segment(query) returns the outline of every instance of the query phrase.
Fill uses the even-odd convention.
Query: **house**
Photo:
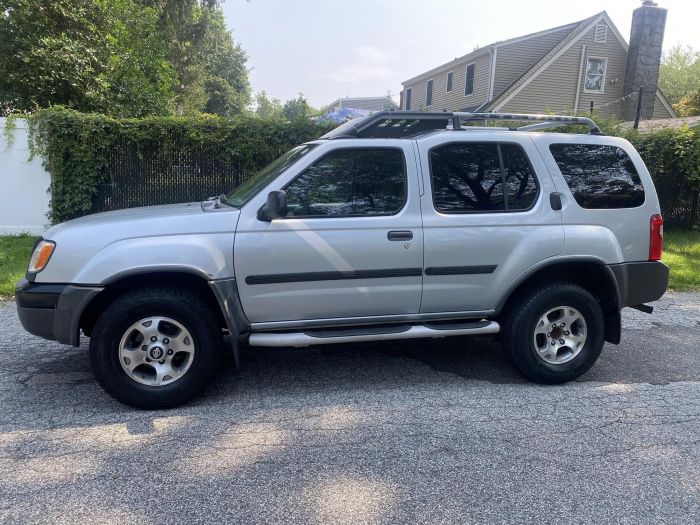
[[[652,1],[646,0],[634,12],[629,45],[605,11],[581,21],[489,45],[403,82],[400,107],[405,110],[506,112],[513,113],[574,113],[590,111],[591,103],[599,116],[634,120],[639,96],[639,88],[643,87],[642,119],[675,118],[675,112],[657,86],[666,12]]]
[[[340,98],[325,106],[321,109],[322,113],[329,113],[344,108],[349,108],[357,110],[367,110],[372,112],[377,111],[398,109],[398,105],[388,96],[383,96],[379,97],[352,97]]]

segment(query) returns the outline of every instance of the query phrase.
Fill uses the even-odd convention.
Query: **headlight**
[[[53,241],[41,240],[36,246],[30,260],[27,270],[28,273],[37,273],[44,269],[48,262],[56,246]]]

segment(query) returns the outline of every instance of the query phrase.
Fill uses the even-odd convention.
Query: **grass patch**
[[[691,290],[700,291],[700,230],[690,232],[666,232],[664,240],[664,252],[663,261],[671,267],[669,288],[673,290]],[[0,299],[8,299],[13,296],[16,282],[23,277],[36,237],[29,235],[0,236]]]
[[[673,290],[691,290],[700,291],[700,231],[691,231],[687,232],[665,232],[664,239],[664,251],[663,260],[670,268],[670,277],[669,288]]]
[[[16,282],[24,276],[26,268],[36,237],[29,235],[20,235],[16,236],[0,236],[0,299],[7,299],[13,296]]]

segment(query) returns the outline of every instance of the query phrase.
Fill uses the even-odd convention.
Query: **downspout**
[[[493,49],[494,50],[490,51],[491,55],[491,70],[489,83],[488,98],[487,102],[490,102],[493,98],[493,94],[495,75],[496,66],[497,52],[498,47],[493,45]]]
[[[579,71],[577,87],[574,108],[574,114],[578,113],[579,109],[580,95],[583,69],[587,46],[584,44],[582,47],[579,67]]]

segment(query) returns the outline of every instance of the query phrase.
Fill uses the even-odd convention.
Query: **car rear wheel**
[[[555,283],[521,294],[510,307],[505,317],[502,335],[504,350],[512,363],[528,378],[539,383],[556,384],[573,380],[589,370],[598,358],[604,345],[604,318],[600,304],[592,294],[580,286],[569,283]]]
[[[145,409],[158,409],[174,407],[191,400],[205,389],[214,373],[221,354],[222,334],[214,313],[206,301],[197,294],[185,289],[175,288],[149,288],[132,291],[118,298],[101,314],[91,334],[90,347],[91,364],[98,382],[112,397],[130,406]]]

